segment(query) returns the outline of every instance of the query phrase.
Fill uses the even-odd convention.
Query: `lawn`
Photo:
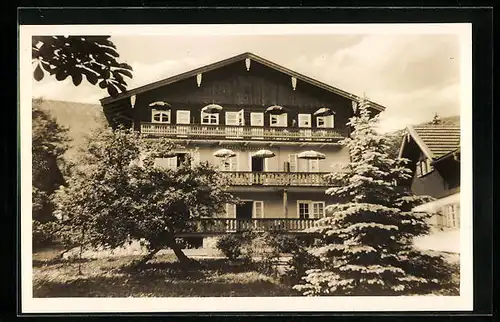
[[[61,260],[56,257],[62,250],[55,248],[37,252],[33,254],[33,297],[247,297],[296,296],[300,295],[278,278],[256,272],[241,262],[231,263],[223,258],[198,258],[202,266],[196,269],[186,270],[181,269],[172,253],[162,251],[140,271],[132,271],[122,267],[141,257],[136,254],[124,256],[110,256],[94,258],[70,259]],[[453,286],[439,291],[434,295],[459,295],[459,268],[457,256],[452,256],[450,262],[450,268],[453,274]]]
[[[72,260],[62,260],[55,259],[56,250],[48,250],[33,254],[33,297],[196,297],[281,296],[289,296],[298,295],[288,286],[284,285],[278,279],[251,270],[241,263],[230,264],[226,259],[201,259],[202,267],[196,270],[184,271],[177,265],[174,254],[162,254],[156,257],[140,272],[123,269],[121,267],[141,257],[135,255],[129,256],[92,259]],[[82,275],[77,274],[80,263]]]

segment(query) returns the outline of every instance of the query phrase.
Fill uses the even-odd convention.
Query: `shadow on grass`
[[[293,295],[290,289],[281,285],[265,280],[258,280],[247,282],[238,282],[210,281],[201,279],[187,280],[164,278],[155,278],[151,276],[115,276],[111,277],[98,277],[77,279],[64,283],[49,281],[41,281],[33,285],[33,297],[108,297],[228,297],[257,296],[289,296]]]
[[[93,259],[87,258],[83,258],[79,259],[79,258],[70,259],[56,258],[52,258],[54,259],[46,260],[39,260],[33,259],[32,262],[33,267],[38,267],[54,265],[61,264],[68,264],[81,263],[85,263],[95,260]]]

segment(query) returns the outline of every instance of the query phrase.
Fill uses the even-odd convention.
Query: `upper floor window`
[[[177,124],[190,124],[190,111],[188,110],[178,110],[177,113]]]
[[[219,123],[219,114],[217,113],[207,113],[203,111],[201,111],[201,123],[204,124],[213,124],[218,125]]]
[[[434,169],[429,158],[425,158],[425,159],[418,161],[416,165],[416,175],[419,177],[423,176],[433,171]]]
[[[233,157],[229,158],[222,159],[220,165],[220,170],[223,171],[236,171],[237,169],[237,157]]]
[[[171,117],[170,119],[171,113],[171,111],[169,110],[163,111],[152,109],[152,122],[155,123],[170,123],[171,121]]]
[[[286,127],[287,125],[287,114],[285,113],[277,115],[275,114],[270,114],[270,126],[277,127]]]
[[[250,120],[251,126],[263,126],[264,124],[264,113],[260,112],[251,112],[250,115]]]
[[[311,114],[298,114],[298,119],[299,127],[303,127],[310,128],[311,126]]]
[[[316,119],[316,126],[319,128],[334,128],[334,115],[329,115],[327,116],[317,116]]]
[[[226,125],[244,125],[244,110],[241,110],[237,112],[226,112],[225,117],[226,115]]]

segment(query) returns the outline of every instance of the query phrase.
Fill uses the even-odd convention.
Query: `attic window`
[[[153,109],[152,112],[152,122],[155,123],[170,123],[171,110],[164,111],[161,111]]]
[[[426,175],[433,171],[434,169],[429,158],[425,158],[425,159],[418,161],[416,167],[416,173],[418,177],[421,177]]]

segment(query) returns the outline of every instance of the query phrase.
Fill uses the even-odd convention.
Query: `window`
[[[316,126],[319,128],[334,128],[334,115],[330,115],[328,116],[320,116],[316,117]]]
[[[277,115],[271,114],[270,117],[270,126],[277,127],[286,127],[287,125],[287,114],[285,113],[283,114]]]
[[[301,200],[297,201],[297,205],[298,217],[301,219],[317,219],[325,217],[325,203],[326,202],[322,201]]]
[[[319,160],[317,159],[310,159],[308,163],[308,168],[309,172],[319,172]]]
[[[155,123],[170,123],[170,119],[171,111],[169,110],[165,111],[161,111],[153,109],[152,110],[152,122]]]
[[[289,160],[290,168],[290,172],[298,172],[297,167],[297,154],[289,154]]]
[[[254,201],[253,204],[253,218],[264,218],[264,206],[263,201]]]
[[[290,171],[293,172],[319,172],[319,160],[315,159],[296,159],[296,171]]]
[[[443,225],[450,228],[459,228],[460,226],[460,209],[459,204],[450,204],[452,205],[447,205],[443,207]]]
[[[223,160],[221,160],[220,170],[223,171],[236,171],[237,169],[237,156],[234,157],[221,159]]]
[[[236,218],[236,204],[226,203],[225,212],[226,217],[229,218]]]
[[[251,116],[250,120],[251,126],[263,126],[264,124],[264,113],[257,112],[253,112],[249,115]]]
[[[219,123],[219,114],[217,113],[207,113],[203,111],[201,113],[201,123],[204,124],[213,124],[218,125]]]
[[[298,114],[298,117],[299,127],[305,127],[310,128],[311,126],[311,114]]]
[[[172,157],[168,158],[155,158],[155,161],[154,166],[173,170],[177,168],[178,162],[177,157]]]
[[[309,219],[310,215],[310,201],[297,201],[298,213],[299,218],[302,219]]]
[[[312,202],[313,218],[323,218],[325,215],[324,209],[325,207],[325,203],[322,201],[318,202]]]
[[[226,125],[244,125],[244,110],[241,110],[237,112],[226,112]]]
[[[416,167],[416,173],[418,177],[423,176],[433,171],[434,169],[429,158],[425,158],[424,160],[421,160],[417,162]]]
[[[190,124],[190,111],[188,110],[178,110],[176,116],[177,114],[176,120],[177,118],[177,124]]]

